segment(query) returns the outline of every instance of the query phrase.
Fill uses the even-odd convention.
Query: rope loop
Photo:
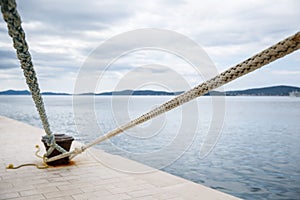
[[[48,135],[42,136],[42,140],[45,140],[47,145],[50,146],[54,144],[55,140],[54,134],[50,134],[52,135]]]

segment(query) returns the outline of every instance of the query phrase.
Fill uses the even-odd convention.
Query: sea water
[[[161,116],[157,119],[150,121],[96,146],[104,151],[133,159],[151,166],[204,185],[245,199],[300,199],[300,98],[282,97],[225,97],[221,107],[222,113],[214,107],[211,97],[201,97],[186,107],[178,108]],[[70,134],[83,143],[87,143],[131,119],[136,117],[173,97],[167,96],[116,96],[112,97],[106,96],[91,97],[87,96],[77,97],[77,101],[73,103],[72,96],[45,96],[44,99],[47,112],[53,132]],[[40,120],[30,96],[0,96],[0,115],[15,119],[38,127],[42,127]],[[221,116],[216,122],[221,124],[217,137],[213,137],[214,147],[205,157],[200,156],[200,151],[212,129],[212,121],[216,115]],[[87,104],[89,97],[93,99],[93,106]]]

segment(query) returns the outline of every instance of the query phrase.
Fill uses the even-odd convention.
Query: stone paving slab
[[[100,150],[92,148],[75,158],[73,162],[68,166],[56,167],[50,167],[46,169],[37,169],[34,167],[24,167],[16,170],[6,169],[7,164],[13,163],[15,166],[26,163],[34,163],[41,164],[41,160],[35,156],[35,145],[38,144],[42,147],[40,139],[44,134],[43,130],[17,121],[0,116],[0,200],[5,199],[10,199],[21,200],[25,199],[78,200],[90,199],[113,200],[124,200],[128,199],[141,200],[154,200],[158,199],[162,200],[199,199],[210,199],[214,200],[235,199],[239,199],[229,195],[212,189],[149,167],[128,159],[106,153]],[[71,146],[80,146],[80,143],[76,142]],[[137,173],[128,173],[129,171]]]

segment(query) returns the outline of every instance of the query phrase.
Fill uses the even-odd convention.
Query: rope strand
[[[3,13],[3,18],[7,24],[9,34],[13,41],[13,45],[16,50],[18,59],[19,59],[28,87],[29,88],[34,102],[42,122],[43,127],[46,133],[47,141],[47,145],[50,146],[49,150],[46,154],[47,157],[50,153],[54,148],[63,153],[67,152],[63,148],[56,144],[55,137],[50,128],[43,101],[42,97],[40,93],[39,85],[37,79],[36,73],[34,69],[28,45],[25,39],[25,33],[21,25],[21,19],[18,13],[16,8],[16,4],[15,0],[0,0],[1,9],[2,15]]]

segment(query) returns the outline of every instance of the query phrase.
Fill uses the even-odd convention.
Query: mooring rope
[[[31,93],[34,102],[42,122],[43,127],[46,133],[46,143],[50,147],[45,156],[50,155],[53,150],[56,149],[64,154],[66,152],[63,148],[56,144],[54,135],[50,129],[50,127],[44,106],[42,97],[40,93],[39,85],[37,79],[36,73],[34,69],[30,53],[29,52],[29,48],[25,39],[25,33],[21,25],[21,19],[18,13],[16,8],[16,4],[15,0],[0,0],[1,11],[4,19],[7,24],[9,34],[13,41],[13,45],[16,50],[18,59],[19,59],[26,81]]]
[[[265,50],[257,54],[237,65],[227,70],[215,77],[174,98],[145,114],[109,132],[105,135],[100,137],[92,142],[79,148],[75,148],[72,152],[67,152],[55,143],[55,139],[50,129],[39,88],[35,72],[31,61],[31,57],[28,51],[28,46],[25,40],[25,34],[21,26],[21,22],[19,14],[17,13],[15,0],[0,0],[1,8],[4,19],[8,25],[9,35],[13,38],[14,46],[17,51],[17,54],[24,72],[25,77],[38,111],[49,140],[51,143],[52,150],[56,148],[60,151],[65,153],[59,155],[48,159],[46,158],[46,162],[51,162],[66,157],[70,156],[70,159],[81,153],[88,148],[93,146],[103,141],[119,134],[135,126],[151,119],[161,114],[169,111],[206,93],[253,71],[260,68],[265,65],[278,59],[299,49],[300,47],[300,32],[285,39]]]
[[[291,53],[299,49],[300,47],[300,32],[299,32],[283,40],[261,52],[257,54],[235,66],[230,68],[222,73],[211,79],[174,98],[145,114],[115,129],[102,136],[88,144],[74,150],[70,152],[63,154],[47,159],[47,162],[53,161],[65,157],[70,156],[70,159],[74,157],[82,152],[88,148],[93,146],[103,141],[119,134],[135,126],[151,119],[161,114],[171,110],[181,105],[194,99],[207,93],[212,90],[217,88],[225,84],[249,73],[259,68]]]

